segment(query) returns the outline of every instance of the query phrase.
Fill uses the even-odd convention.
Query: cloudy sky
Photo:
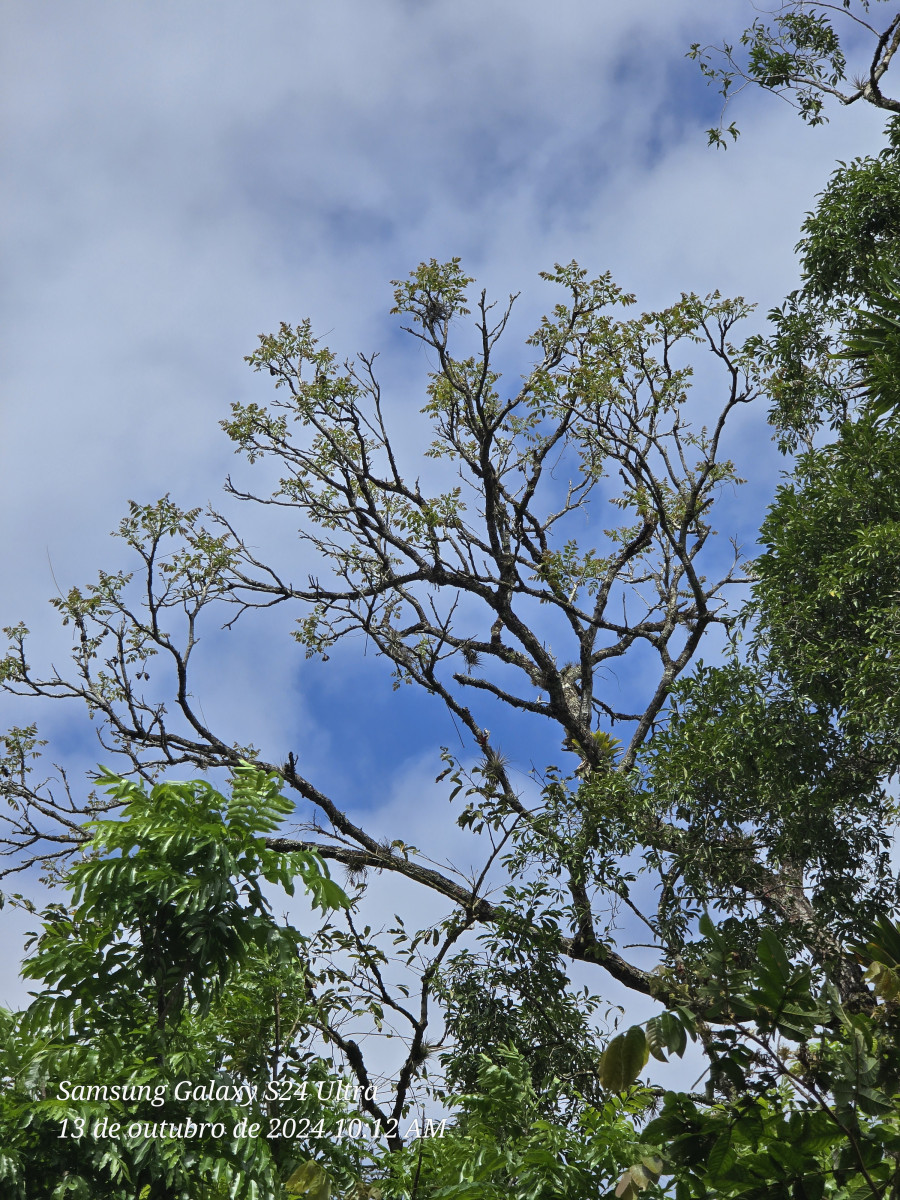
[[[574,257],[596,274],[608,268],[646,306],[665,304],[684,290],[738,292],[767,309],[797,283],[794,245],[802,218],[836,161],[878,148],[882,122],[871,110],[843,112],[825,129],[806,130],[785,104],[747,94],[734,107],[744,135],[726,154],[707,149],[704,130],[718,119],[718,102],[684,54],[691,42],[733,37],[753,16],[745,0],[344,0],[152,0],[5,0],[2,9],[3,174],[2,420],[0,431],[0,624],[27,621],[38,661],[62,663],[68,635],[57,626],[47,597],[125,562],[108,535],[131,498],[147,502],[168,491],[182,505],[218,503],[224,474],[239,467],[218,423],[234,400],[265,399],[265,388],[242,361],[262,331],[308,316],[340,354],[381,349],[393,413],[412,416],[422,404],[423,356],[389,316],[392,280],[424,258],[457,256],[492,294],[523,293],[513,333],[528,331],[547,302],[537,272]],[[367,809],[378,831],[425,845],[436,830],[427,797],[440,744],[451,736],[441,715],[394,698],[386,670],[339,655],[327,676],[310,672],[276,623],[232,639],[206,666],[204,703],[237,739],[256,741],[276,754],[300,745],[306,770],[351,808]],[[761,408],[740,416],[731,448],[750,483],[731,510],[735,527],[749,543],[782,465],[772,451]],[[40,719],[58,760],[89,766],[98,756],[76,711],[37,711],[3,700],[0,715],[7,725]],[[22,997],[11,973],[0,986],[0,1002]],[[4,935],[14,943],[23,923],[12,913]],[[361,695],[372,721],[359,720]]]

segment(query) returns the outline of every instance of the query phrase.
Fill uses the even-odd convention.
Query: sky
[[[378,0],[130,1],[6,0],[2,8],[2,228],[4,272],[0,342],[0,624],[27,622],[38,662],[62,664],[69,641],[47,599],[127,561],[108,535],[133,499],[147,503],[166,493],[185,506],[221,503],[224,475],[249,479],[218,424],[234,401],[266,400],[268,385],[243,363],[261,333],[308,316],[340,355],[379,350],[388,404],[405,451],[414,456],[427,361],[390,315],[392,279],[404,277],[421,259],[457,256],[492,296],[520,292],[508,361],[528,362],[522,341],[550,300],[538,272],[575,258],[595,274],[607,269],[648,308],[693,291],[744,295],[765,312],[799,281],[793,252],[802,219],[837,161],[879,149],[883,123],[873,111],[857,107],[812,131],[775,98],[744,94],[732,108],[743,136],[728,152],[708,150],[704,131],[718,119],[718,101],[684,54],[691,43],[733,38],[754,15],[743,0]],[[454,733],[437,709],[391,689],[388,670],[350,645],[322,669],[288,641],[289,620],[276,614],[229,639],[211,637],[200,700],[214,722],[279,754],[298,748],[306,774],[382,833],[447,854],[460,837],[433,795],[439,748]],[[728,518],[751,554],[755,528],[783,469],[759,406],[737,418],[729,447],[748,485],[728,503]],[[38,709],[0,697],[3,725],[40,721],[49,760],[88,770],[100,755],[81,712],[61,706]],[[290,553],[292,531],[244,513],[255,538]],[[6,908],[0,938],[15,959],[28,918]],[[0,1002],[22,1003],[27,989],[12,970],[0,979]],[[526,779],[530,748],[505,744]],[[378,901],[387,914],[403,888],[391,884]],[[39,897],[37,881],[26,877],[14,885]]]

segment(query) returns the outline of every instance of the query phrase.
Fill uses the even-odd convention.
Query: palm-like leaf
[[[860,384],[869,394],[872,415],[880,417],[900,409],[900,280],[892,279],[886,272],[882,274],[883,287],[868,294],[870,308],[855,310],[860,321],[845,341],[845,350],[837,356],[855,362],[864,373]]]

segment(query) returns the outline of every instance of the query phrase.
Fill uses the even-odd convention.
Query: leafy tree
[[[884,0],[841,0],[841,4],[812,0],[781,0],[776,9],[754,20],[735,43],[703,47],[695,43],[689,52],[709,82],[717,86],[724,100],[719,125],[707,131],[710,145],[727,146],[726,134],[735,140],[740,132],[734,123],[724,127],[725,110],[732,96],[749,86],[757,86],[789,102],[806,122],[814,126],[827,120],[826,105],[829,101],[846,106],[862,101],[894,114],[900,112],[900,101],[884,93],[883,81],[900,44],[900,14],[879,22],[875,6]],[[855,71],[850,61],[860,62]]]
[[[273,375],[278,389],[274,407],[236,406],[226,431],[251,459],[271,458],[280,472],[273,493],[256,500],[294,510],[329,576],[298,589],[284,582],[287,572],[260,564],[224,516],[208,527],[170,502],[133,506],[119,531],[140,566],[139,576],[105,573],[88,589],[73,589],[57,606],[75,634],[74,674],[37,674],[26,656],[24,628],[11,629],[12,647],[1,668],[7,689],[21,696],[78,697],[89,705],[107,744],[145,776],[184,764],[231,769],[255,750],[232,745],[207,727],[193,698],[192,663],[201,625],[218,611],[229,621],[277,603],[297,608],[297,638],[308,654],[326,655],[337,640],[361,631],[392,666],[397,684],[416,684],[443,702],[477,754],[475,765],[445,760],[451,795],[467,798],[459,821],[493,843],[475,880],[438,870],[401,839],[383,845],[302,775],[294,752],[260,768],[279,772],[305,810],[310,839],[272,838],[272,848],[316,851],[354,870],[389,870],[442,894],[453,906],[430,962],[422,957],[434,931],[408,934],[407,963],[418,975],[419,1005],[400,1005],[379,974],[384,951],[355,926],[332,936],[331,950],[353,958],[341,981],[382,1021],[386,1011],[407,1030],[409,1054],[400,1071],[399,1105],[426,1061],[427,1006],[450,948],[473,924],[516,931],[521,941],[544,940],[548,953],[592,962],[647,995],[656,977],[614,949],[616,915],[634,878],[622,857],[681,836],[657,817],[635,774],[640,751],[707,630],[727,624],[726,591],[744,579],[736,561],[707,569],[714,499],[735,475],[719,450],[727,417],[756,393],[756,367],[732,332],[749,307],[741,301],[685,296],[669,309],[625,319],[613,314],[630,300],[605,276],[593,281],[575,266],[558,269],[547,281],[566,295],[529,340],[538,361],[505,397],[492,361],[510,309],[495,317],[484,295],[478,302],[475,355],[450,351],[471,282],[453,262],[425,264],[396,289],[397,307],[437,358],[424,407],[435,437],[428,455],[451,479],[431,494],[401,476],[369,358],[341,367],[304,324],[263,339],[250,365]],[[7,844],[21,865],[64,855],[79,845],[81,803],[60,782],[35,783],[36,730],[9,733],[2,788],[14,806],[5,814]],[[551,771],[537,807],[524,803],[487,728],[498,702],[525,718],[550,720],[580,763],[575,776]],[[722,406],[710,429],[691,430],[685,412],[692,371],[687,352],[702,346],[721,371]],[[633,660],[656,672],[634,712],[617,708],[615,685],[603,694],[604,672]],[[500,903],[486,895],[506,853],[519,878]],[[146,683],[175,669],[175,703],[163,709]],[[596,511],[603,527],[611,510],[625,519],[582,545],[584,520]],[[365,1071],[340,1028],[328,1034]],[[600,724],[628,731],[621,751]]]
[[[283,1195],[279,1181],[321,1145],[314,1140],[235,1136],[235,1127],[245,1121],[267,1130],[273,1117],[305,1118],[305,1127],[353,1114],[355,1105],[330,1103],[332,1094],[344,1097],[327,1063],[308,1050],[317,1006],[299,931],[275,921],[260,886],[265,880],[292,893],[298,878],[323,911],[349,903],[313,853],[270,851],[264,842],[290,809],[274,779],[248,766],[236,768],[228,799],[205,783],[159,784],[150,790],[104,772],[102,785],[123,804],[117,820],[93,820],[86,855],[66,874],[71,903],[50,908],[23,974],[42,985],[31,1006],[21,1014],[2,1011],[0,1176],[9,1197],[203,1197]],[[353,1155],[343,1145],[329,1142],[337,1176],[353,1178]],[[213,1085],[217,1094],[194,1096],[193,1088]],[[275,1080],[275,1099],[266,1095],[269,1080]]]
[[[240,773],[246,760],[291,795],[301,827],[255,827],[246,873],[210,857],[214,877],[244,879],[243,898],[226,886],[216,900],[235,927],[226,954],[208,912],[162,862],[144,894],[124,873],[138,783],[84,796],[64,775],[35,774],[42,744],[33,725],[5,737],[1,784],[5,847],[14,870],[41,863],[53,874],[87,844],[100,813],[101,850],[126,847],[123,857],[73,867],[75,884],[109,878],[104,904],[127,899],[122,935],[101,925],[85,944],[52,939],[38,951],[49,992],[22,1021],[41,1013],[53,1038],[78,982],[103,950],[110,1009],[72,1032],[76,1049],[133,1019],[144,1065],[185,1053],[173,1013],[190,1022],[192,1046],[204,1030],[227,1029],[244,1073],[271,1071],[273,1029],[253,1024],[259,989],[284,972],[284,1000],[293,1004],[308,1054],[327,1040],[364,1093],[374,1077],[358,1034],[360,1023],[399,1036],[391,1105],[359,1099],[360,1115],[390,1134],[366,1161],[263,1158],[250,1166],[283,1180],[291,1170],[295,1194],[586,1197],[611,1189],[626,1200],[664,1181],[679,1200],[714,1194],[842,1199],[897,1196],[897,879],[888,855],[897,815],[897,537],[892,281],[898,267],[894,126],[883,154],[840,166],[810,214],[799,246],[804,284],[773,315],[769,339],[738,334],[745,301],[687,295],[665,310],[631,316],[620,313],[634,302],[607,276],[591,279],[573,263],[544,277],[559,299],[529,340],[519,381],[500,377],[500,342],[515,298],[498,311],[457,262],[423,264],[395,286],[395,310],[430,353],[422,414],[431,427],[426,472],[405,471],[371,355],[341,364],[305,322],[262,337],[249,365],[275,381],[270,404],[238,404],[223,424],[239,453],[273,471],[268,483],[230,497],[288,512],[319,567],[295,585],[291,560],[264,563],[225,514],[134,502],[119,529],[135,571],[102,574],[56,602],[75,637],[69,672],[33,666],[24,626],[11,627],[2,685],[18,697],[68,698],[85,702],[110,753],[148,785],[150,826],[168,794],[159,774],[185,764]],[[268,762],[207,724],[198,699],[193,660],[209,622],[232,626],[271,606],[293,612],[302,654],[324,658],[355,634],[386,660],[398,688],[412,685],[442,703],[467,742],[463,755],[443,750],[440,783],[483,855],[474,873],[438,865],[398,831],[379,840],[308,778],[294,748]],[[724,69],[703,62],[727,92],[741,78],[787,94],[813,124],[830,94],[894,111],[882,78],[900,41],[899,17],[880,33],[854,7],[792,1],[744,36],[749,60],[739,69],[728,46]],[[804,450],[762,526],[762,556],[748,570],[712,542],[715,502],[736,480],[722,443],[735,408],[768,393],[773,427],[786,453]],[[353,882],[353,900],[307,939],[277,929],[263,910],[257,876],[298,871],[326,901],[318,857],[344,864]],[[594,997],[578,997],[568,983],[569,962],[586,965],[657,1001],[661,1011],[605,1046],[592,1020]],[[367,872],[391,872],[444,897],[448,914],[433,928],[365,924]],[[489,726],[511,713],[524,729],[551,728],[558,748],[526,791]],[[640,1081],[650,1055],[662,1061],[701,1045],[708,1078],[702,1093],[665,1092]],[[868,78],[844,92],[847,58],[831,15],[845,17],[875,38]],[[452,1114],[447,1137],[408,1141],[397,1130],[424,1096],[445,1102]],[[718,372],[720,405],[701,428],[689,423],[690,389],[698,354]],[[230,809],[202,826],[231,863]],[[697,658],[712,633],[730,638],[729,657],[714,668]],[[634,673],[634,703],[621,700],[612,669]],[[195,849],[169,829],[164,864]],[[116,953],[141,984],[117,990]],[[179,801],[202,810],[212,793],[198,784]],[[289,946],[273,975],[267,938]],[[174,887],[177,901],[152,902],[153,887]]]
[[[593,282],[572,266],[549,278],[570,293],[532,338],[539,362],[505,399],[491,362],[509,310],[492,323],[487,300],[479,301],[480,358],[449,351],[470,282],[455,264],[426,264],[397,289],[397,305],[436,356],[425,411],[434,426],[433,457],[448,460],[457,480],[429,494],[400,475],[370,359],[341,368],[304,325],[265,339],[250,364],[271,373],[286,396],[270,409],[238,405],[226,429],[250,458],[274,458],[281,475],[266,503],[295,509],[330,575],[301,589],[288,585],[283,571],[263,566],[221,515],[208,527],[167,501],[134,506],[119,531],[141,565],[140,576],[101,574],[97,585],[72,591],[57,605],[75,633],[74,674],[41,676],[30,666],[20,626],[3,666],[6,688],[22,695],[79,697],[88,703],[107,740],[144,777],[185,762],[237,770],[254,748],[232,746],[205,725],[192,697],[191,662],[201,624],[217,608],[232,620],[274,603],[298,606],[298,639],[308,654],[326,655],[340,638],[361,630],[391,663],[397,684],[412,683],[437,696],[472,739],[474,763],[445,753],[443,774],[461,824],[489,842],[483,866],[474,879],[438,870],[406,842],[379,843],[303,776],[292,751],[281,764],[256,762],[307,804],[307,838],[290,838],[272,829],[255,854],[320,854],[352,869],[394,871],[447,897],[451,911],[437,929],[372,931],[350,910],[303,948],[318,1002],[306,1021],[337,1048],[363,1090],[373,1077],[353,1030],[361,1019],[406,1036],[391,1108],[360,1102],[366,1116],[396,1130],[423,1084],[437,1090],[484,1088],[484,1058],[502,1037],[520,1052],[538,1034],[533,1081],[544,1093],[524,1126],[561,1145],[630,1080],[638,1038],[613,1072],[600,1066],[598,1039],[565,991],[565,957],[590,963],[637,991],[680,1007],[702,1028],[710,947],[695,935],[695,917],[708,904],[728,918],[723,935],[740,959],[771,926],[836,982],[842,1005],[866,989],[842,935],[859,906],[884,900],[889,865],[879,850],[893,816],[882,785],[884,763],[860,761],[846,731],[786,683],[781,700],[771,691],[781,666],[704,673],[678,684],[708,629],[731,624],[724,591],[745,578],[733,563],[710,581],[703,569],[715,496],[735,472],[718,454],[726,418],[760,386],[754,343],[732,341],[744,303],[686,296],[669,310],[621,320],[607,310],[628,300],[605,277]],[[7,845],[25,862],[59,859],[83,843],[78,800],[31,781],[38,734],[29,727],[6,738]],[[556,723],[563,754],[575,754],[577,767],[543,771],[539,800],[526,804],[486,726],[496,704]],[[158,922],[144,952],[159,1023],[188,994],[201,1009],[208,1002],[200,981],[176,966],[191,958]],[[681,351],[704,344],[724,373],[724,404],[711,430],[692,431],[684,417],[691,370]],[[620,712],[599,686],[608,663],[657,660],[657,674],[636,711]],[[622,910],[642,921],[660,962],[655,972],[627,959],[617,946]],[[626,519],[586,547],[570,527],[611,503]],[[163,659],[175,666],[176,701],[170,714],[143,687]],[[508,1189],[519,1172],[520,1145],[485,1175]],[[465,1107],[458,1124],[460,1162],[475,1163]],[[420,1161],[453,1172],[451,1149],[429,1147]],[[395,1133],[384,1187],[409,1158]],[[429,1064],[440,1038],[447,1038],[443,1080]],[[69,986],[89,969],[65,948]],[[117,813],[132,792],[88,800]],[[105,836],[131,839],[130,822],[112,821]],[[685,1035],[675,1017],[664,1044],[677,1050]],[[573,479],[566,489],[549,472],[562,462]],[[481,931],[472,950],[454,948],[471,931]],[[388,978],[398,962],[409,974],[401,986]],[[428,1034],[443,1005],[447,1027]],[[541,1013],[541,994],[561,997]]]

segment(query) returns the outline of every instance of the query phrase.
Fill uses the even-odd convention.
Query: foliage
[[[724,100],[719,125],[708,130],[709,145],[727,146],[726,134],[735,140],[739,132],[734,122],[724,128],[725,111],[732,96],[751,84],[772,93],[792,104],[806,123],[817,126],[827,120],[825,105],[830,100],[847,106],[862,100],[888,112],[900,112],[900,101],[883,94],[882,81],[900,44],[900,14],[879,27],[871,23],[876,17],[872,6],[884,0],[841,0],[841,4],[806,0],[782,0],[774,12],[754,21],[740,36],[737,45],[728,42],[716,47],[693,45],[688,56],[697,61],[708,82],[716,85]],[[858,58],[862,67],[855,71],[848,64],[848,54]]]
[[[554,1113],[561,1103],[572,1103],[575,1097],[597,1099],[596,1077],[599,1055],[596,1033],[590,1022],[598,1001],[584,992],[573,992],[556,956],[540,946],[525,949],[504,938],[485,956],[466,950],[453,957],[441,977],[438,995],[442,1005],[445,1028],[452,1050],[445,1055],[445,1086],[451,1094],[476,1094],[484,1060],[483,1047],[506,1045],[527,1060],[531,1083],[535,1090],[539,1107],[545,1105]]]
[[[125,801],[120,820],[94,820],[88,854],[67,873],[71,904],[49,908],[24,974],[42,986],[31,1006],[21,1014],[3,1011],[0,1179],[7,1196],[166,1197],[268,1196],[278,1193],[280,1179],[315,1143],[294,1142],[286,1152],[279,1142],[233,1135],[240,1121],[258,1122],[264,1130],[275,1116],[332,1121],[331,1072],[323,1061],[303,1049],[315,1016],[300,932],[275,921],[260,886],[265,881],[291,892],[299,878],[316,906],[326,910],[348,901],[313,853],[276,853],[264,843],[287,809],[276,779],[247,766],[237,768],[227,799],[205,782],[159,784],[149,790],[104,771],[103,787]],[[337,1147],[335,1169],[347,1177],[351,1155]],[[277,1080],[275,1100],[266,1097],[268,1080]]]
[[[768,548],[759,560],[760,580],[756,590],[760,629],[758,640],[775,670],[787,674],[796,688],[840,722],[840,726],[876,768],[892,773],[900,763],[897,661],[898,532],[900,517],[900,476],[894,428],[863,419],[844,428],[841,440],[803,457],[793,482],[783,485],[761,531]]]
[[[252,946],[275,957],[296,952],[293,937],[274,924],[260,886],[261,880],[280,885],[290,895],[300,877],[318,908],[333,908],[348,901],[310,851],[276,852],[265,846],[265,834],[271,834],[292,806],[279,793],[278,781],[248,765],[236,767],[231,795],[226,801],[206,782],[159,784],[148,792],[138,784],[102,772],[100,778],[108,793],[122,803],[120,819],[90,821],[92,855],[71,868],[68,878],[75,915],[56,918],[43,934],[25,976],[43,980],[47,988],[37,1002],[52,1022],[65,1025],[87,977],[95,980],[107,1011],[132,1003],[136,976],[152,993],[159,1031],[189,1003],[202,1018],[233,974],[242,967]]]
[[[900,183],[895,125],[882,154],[839,165],[802,229],[802,286],[773,314],[770,337],[737,335],[750,306],[712,293],[635,316],[631,295],[571,263],[543,276],[556,301],[528,340],[519,377],[500,373],[515,298],[496,310],[456,260],[423,263],[395,287],[395,311],[429,354],[420,415],[428,440],[425,469],[405,463],[399,403],[383,395],[370,354],[343,363],[303,321],[262,337],[248,364],[275,384],[271,401],[235,403],[223,429],[264,482],[253,492],[228,481],[229,496],[288,516],[315,568],[301,585],[286,538],[278,561],[263,562],[226,513],[135,501],[117,531],[133,563],[55,601],[74,638],[71,668],[34,666],[25,626],[10,626],[0,682],[14,696],[84,702],[104,744],[141,784],[106,775],[92,793],[38,770],[45,744],[33,724],[8,731],[0,755],[3,843],[12,868],[64,872],[73,907],[49,912],[28,973],[45,988],[25,1014],[4,1014],[3,1183],[31,1197],[53,1179],[59,1195],[393,1197],[637,1198],[638,1193],[855,1200],[898,1195],[898,887],[890,852],[898,816],[892,785],[900,765],[896,398]],[[386,660],[396,688],[409,686],[442,703],[464,748],[443,751],[435,789],[474,849],[471,867],[410,843],[405,829],[383,838],[308,779],[295,749],[238,746],[203,718],[196,649],[212,620],[230,628],[275,605],[291,612],[299,657],[327,659],[354,636]],[[59,1100],[60,1081],[87,1073],[139,1083],[202,1071],[258,1088],[267,1080],[335,1082],[328,1049],[356,1091],[259,1103],[211,1102],[209,1118],[356,1119],[371,1139],[208,1142],[56,1139],[59,1121],[97,1116],[94,1102]],[[900,15],[879,34],[861,5],[786,0],[770,22],[756,21],[722,65],[693,49],[727,98],[741,80],[792,98],[810,124],[824,120],[827,97],[899,111],[881,84],[900,39]],[[765,392],[782,450],[802,453],[768,511],[755,564],[714,549],[716,500],[739,480],[722,447],[733,412]],[[382,872],[442,897],[446,911],[427,926],[370,923],[372,877]],[[571,983],[572,963],[654,1002],[656,1014],[605,1037],[596,1018],[603,1001]],[[309,935],[273,921],[262,881],[290,890],[299,878],[323,916]],[[702,1092],[653,1086],[646,1075],[689,1051],[705,1060]],[[376,1095],[369,1034],[398,1045],[389,1103]],[[228,800],[205,783],[156,784],[160,772],[184,765],[234,776]],[[848,87],[852,50],[839,18],[875,38],[869,75]],[[510,729],[509,716],[533,743],[529,782],[488,727]],[[691,424],[692,378],[703,370],[706,426]],[[716,667],[696,657],[716,630],[729,640]],[[323,859],[347,868],[352,900],[326,875]],[[424,1103],[448,1113],[439,1135]],[[167,1099],[165,1120],[188,1115]]]
[[[756,346],[762,363],[770,372],[768,386],[773,402],[769,417],[777,431],[782,450],[812,449],[818,432],[826,427],[835,432],[859,410],[882,416],[892,407],[893,326],[891,322],[891,281],[900,268],[900,245],[896,215],[900,208],[900,171],[894,121],[889,126],[890,144],[877,155],[839,165],[820,196],[816,210],[806,218],[798,247],[804,286],[790,293],[783,305],[769,312],[773,332]]]
[[[768,930],[760,940],[755,961],[742,967],[709,918],[700,924],[708,940],[709,977],[697,993],[708,1028],[706,1048],[713,1074],[725,1083],[720,1101],[710,1104],[682,1094],[666,1093],[661,1114],[644,1129],[644,1138],[665,1147],[666,1171],[675,1177],[678,1196],[835,1196],[894,1196],[900,1179],[900,1050],[897,999],[900,929],[882,916],[871,928],[866,942],[856,947],[875,989],[862,1006],[843,1003],[833,982],[811,970],[808,963],[792,961],[778,939]]]
[[[880,290],[870,291],[867,297],[869,308],[857,310],[857,322],[846,342],[842,356],[855,362],[862,368],[863,374],[859,385],[868,395],[870,412],[875,418],[898,413],[900,406],[900,287],[885,274]]]
[[[897,120],[891,118],[887,130],[889,143],[877,154],[839,164],[819,197],[815,211],[806,215],[797,249],[801,255],[801,268],[808,294],[823,303],[838,300],[857,302],[880,284],[886,267],[895,268],[900,262],[900,236],[898,158],[899,153]]]
[[[833,955],[839,933],[856,929],[861,907],[892,903],[895,895],[889,849],[896,808],[884,786],[884,760],[860,754],[859,742],[836,724],[832,709],[817,704],[768,665],[734,660],[714,669],[702,664],[674,695],[669,729],[657,740],[648,776],[661,807],[682,831],[670,850],[670,888],[660,897],[659,920],[670,941],[670,963],[685,962],[685,939],[702,906],[716,904],[743,953],[749,953],[761,924],[787,926],[793,938],[827,956]]]
[[[583,1106],[574,1125],[561,1124],[546,1114],[546,1108],[533,1086],[522,1054],[502,1045],[481,1060],[475,1091],[460,1096],[458,1120],[445,1137],[423,1140],[395,1157],[390,1164],[390,1175],[380,1183],[384,1197],[418,1197],[433,1200],[550,1200],[563,1195],[569,1200],[589,1200],[609,1190],[619,1173],[644,1150],[633,1123],[646,1108],[649,1097],[640,1091],[629,1097],[608,1097],[599,1107]]]

